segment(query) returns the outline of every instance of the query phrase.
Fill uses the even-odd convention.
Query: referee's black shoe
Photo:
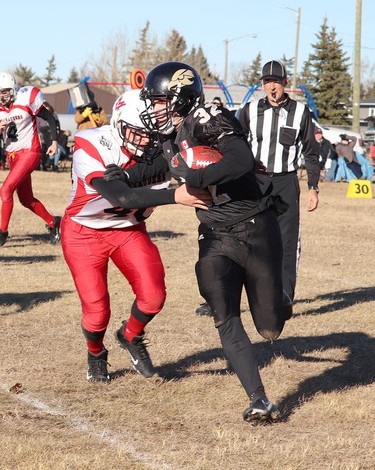
[[[285,321],[289,320],[292,317],[293,313],[293,302],[287,293],[284,290],[283,297],[283,305],[284,315]]]
[[[200,305],[195,311],[195,313],[199,316],[208,316],[212,317],[213,315],[212,309],[211,308],[207,302],[201,304]]]
[[[250,424],[254,426],[261,424],[267,424],[275,422],[279,419],[280,415],[278,408],[265,397],[259,397],[255,401],[251,400],[249,407],[245,409],[243,415],[243,419]]]

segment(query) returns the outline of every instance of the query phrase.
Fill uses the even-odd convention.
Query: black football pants
[[[257,361],[254,356],[253,347],[240,318],[241,291],[245,288],[253,321],[258,333],[268,340],[275,340],[282,331],[284,324],[284,312],[282,306],[282,276],[281,272],[282,250],[280,231],[276,216],[272,210],[266,210],[246,222],[242,222],[227,230],[212,230],[201,224],[199,228],[199,260],[196,265],[196,272],[200,293],[211,307],[218,330],[224,353],[249,396],[260,393],[263,388],[259,374]]]
[[[279,195],[289,206],[286,212],[278,217],[282,240],[283,248],[283,258],[282,267],[283,287],[290,300],[294,300],[300,251],[300,210],[299,206],[300,196],[300,187],[298,177],[296,172],[279,175],[275,174],[272,176],[259,175],[260,179],[265,180],[263,187],[268,187],[268,183],[271,182],[273,186],[272,195]]]

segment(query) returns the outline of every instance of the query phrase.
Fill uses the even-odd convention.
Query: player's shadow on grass
[[[263,342],[254,344],[254,349],[260,368],[268,367],[276,357],[283,357],[290,361],[310,363],[336,363],[320,374],[301,380],[296,391],[284,397],[278,404],[282,414],[282,420],[286,421],[294,411],[300,407],[302,402],[310,400],[318,393],[328,393],[362,385],[367,385],[375,382],[375,363],[373,358],[375,349],[375,339],[363,333],[357,332],[350,333],[337,333],[319,336],[293,337],[285,339],[279,339],[273,343]],[[194,365],[205,363],[211,363],[216,360],[224,358],[222,350],[218,348],[199,352],[173,363],[164,364],[158,371],[160,376],[167,380],[176,380],[199,374],[227,374],[232,371],[228,368],[212,370],[190,371]],[[343,349],[346,356],[343,360],[328,357],[331,349]],[[319,355],[312,356],[318,351]]]
[[[35,262],[51,262],[56,260],[57,256],[52,255],[48,255],[28,256],[21,255],[19,256],[2,256],[1,259],[2,263],[7,264],[16,264],[18,265],[31,264]]]
[[[185,235],[184,233],[176,232],[165,230],[161,231],[150,231],[148,232],[151,238],[158,238],[167,239],[165,240],[171,239],[178,238]]]
[[[7,240],[6,247],[11,246],[15,246],[19,247],[28,246],[31,244],[39,243],[53,246],[51,243],[50,234],[46,229],[46,233],[29,234],[22,236],[12,236]]]
[[[325,294],[319,295],[313,298],[308,299],[306,298],[296,300],[295,304],[307,303],[308,307],[303,309],[302,313],[294,313],[294,317],[309,315],[318,315],[327,313],[336,312],[349,307],[355,304],[361,304],[370,302],[375,300],[375,287],[360,287],[348,290],[342,290]],[[314,301],[324,301],[324,305],[317,308],[314,307]]]
[[[5,316],[6,315],[17,314],[23,312],[29,311],[39,304],[49,302],[58,299],[67,294],[69,294],[73,291],[49,291],[47,292],[39,292],[17,293],[4,293],[0,294],[1,315]],[[9,312],[8,314],[7,309]]]

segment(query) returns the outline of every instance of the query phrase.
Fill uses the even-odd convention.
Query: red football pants
[[[40,217],[52,228],[54,221],[53,217],[39,200],[34,197],[31,180],[31,173],[39,166],[40,160],[40,152],[35,152],[28,150],[22,150],[8,155],[9,173],[0,190],[0,195],[2,203],[1,212],[1,220],[0,229],[4,231],[8,230],[9,223],[14,205],[13,196],[16,190],[20,203]]]
[[[162,308],[166,298],[165,276],[164,269],[158,249],[149,236],[144,222],[134,226],[121,229],[94,229],[83,226],[73,221],[65,214],[61,226],[61,241],[64,256],[72,275],[82,305],[82,325],[87,331],[98,332],[106,329],[110,319],[110,303],[108,287],[108,266],[110,258],[130,284],[135,295],[138,309],[147,315],[156,315]]]

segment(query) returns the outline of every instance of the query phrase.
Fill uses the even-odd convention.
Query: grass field
[[[148,228],[161,253],[165,265],[168,296],[165,308],[148,327],[149,350],[161,378],[147,380],[133,372],[125,352],[117,347],[113,334],[128,314],[134,298],[130,288],[112,265],[109,272],[112,315],[106,338],[112,380],[109,385],[89,384],[86,380],[87,353],[80,327],[80,306],[70,274],[62,256],[61,247],[51,245],[43,222],[16,202],[6,245],[0,248],[0,287],[2,358],[0,373],[0,470],[88,469],[243,470],[359,470],[375,468],[375,427],[374,382],[375,374],[374,199],[346,198],[347,183],[321,183],[320,206],[314,214],[306,211],[306,181],[301,181],[302,251],[294,316],[286,325],[281,338],[272,344],[265,342],[254,330],[245,300],[242,305],[244,322],[254,345],[268,395],[282,410],[282,421],[273,425],[253,428],[242,420],[242,413],[248,404],[244,391],[226,363],[212,319],[196,317],[194,311],[201,301],[194,276],[194,265],[197,257],[196,220],[193,209],[177,206],[159,207],[148,221]],[[70,173],[34,172],[33,177],[35,193],[55,215],[62,215],[70,189]],[[0,171],[0,185],[8,173]]]

